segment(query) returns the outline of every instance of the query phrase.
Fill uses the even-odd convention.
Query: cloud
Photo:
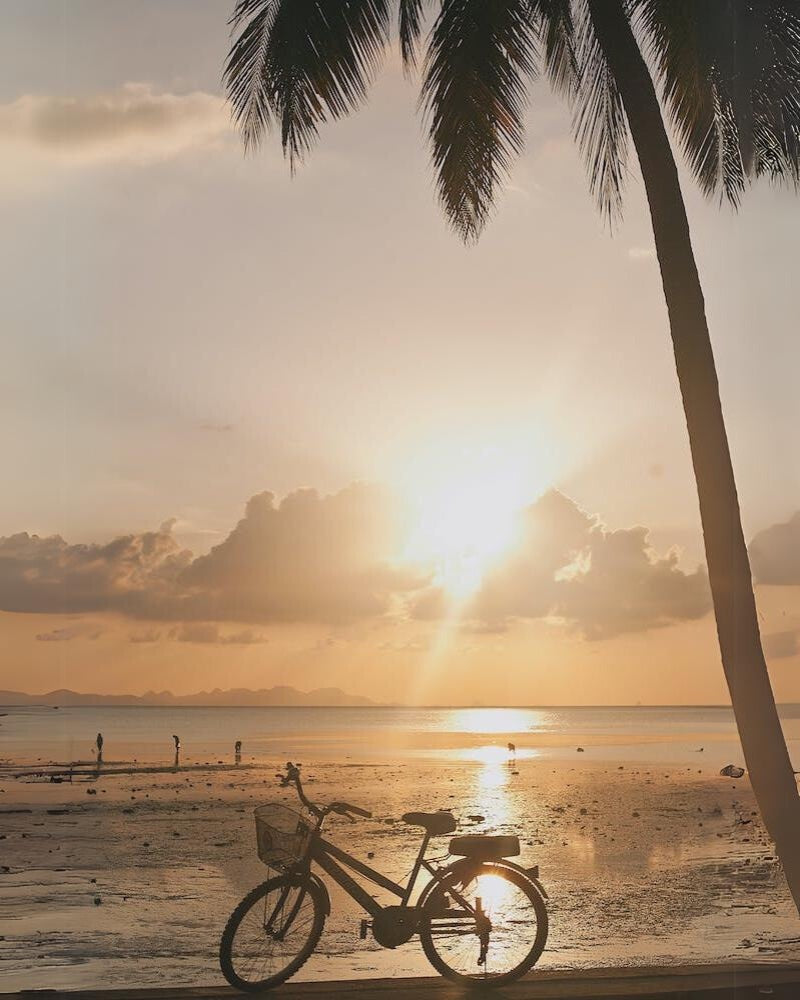
[[[334,495],[322,496],[312,489],[296,490],[277,504],[273,493],[260,493],[249,500],[244,517],[224,541],[186,568],[180,581],[194,596],[197,617],[212,620],[233,620],[245,622],[292,621],[341,622],[384,614],[389,610],[393,595],[420,586],[419,574],[393,566],[387,554],[395,550],[398,526],[394,504],[384,489],[356,483]]]
[[[560,583],[559,598],[555,610],[588,639],[602,639],[625,633],[643,631],[680,621],[694,620],[703,617],[711,608],[709,585],[705,571],[699,567],[694,573],[685,573],[678,567],[678,555],[674,551],[660,558],[649,547],[647,529],[640,527],[610,532],[598,525],[592,530],[586,552],[587,566]]]
[[[165,522],[158,531],[125,536],[104,545],[70,545],[58,536],[43,538],[22,534],[0,539],[0,611],[66,613],[112,612],[140,620],[176,622],[165,637],[179,642],[248,645],[266,641],[258,630],[220,631],[221,622],[253,626],[285,622],[332,624],[403,617],[436,622],[451,611],[449,595],[431,584],[428,571],[397,564],[390,555],[401,550],[401,516],[396,501],[381,487],[356,484],[326,497],[310,489],[297,490],[278,502],[272,493],[258,493],[247,502],[243,518],[220,544],[196,558],[174,540],[174,521]],[[550,491],[520,514],[519,542],[502,563],[490,570],[472,600],[459,610],[463,630],[476,633],[501,632],[516,619],[558,619],[588,639],[601,639],[702,617],[711,607],[706,576],[701,568],[689,574],[680,568],[675,552],[659,555],[650,548],[645,527],[611,531],[560,492]],[[146,629],[129,634],[131,643],[158,642],[162,637],[160,630]]]
[[[191,553],[181,549],[171,534],[172,525],[168,521],[158,531],[120,537],[104,545],[70,545],[58,535],[46,538],[22,533],[0,539],[0,609],[15,612],[44,613],[73,613],[115,611],[134,617],[161,617],[162,609],[177,601],[176,583],[181,573],[191,560]]]
[[[159,642],[161,638],[161,633],[157,630],[144,630],[131,633],[129,636],[129,641],[134,644],[147,644]]]
[[[758,583],[780,585],[800,585],[800,510],[786,522],[775,524],[756,534],[749,545],[749,553],[753,573]]]
[[[266,637],[249,629],[233,633],[221,634],[217,625],[213,623],[196,622],[183,624],[180,628],[172,631],[170,637],[182,642],[202,644],[245,645],[261,644],[268,641]]]
[[[478,593],[462,613],[476,630],[500,631],[510,619],[558,618],[591,641],[655,628],[679,621],[701,618],[710,608],[710,597],[705,570],[686,573],[679,568],[677,553],[671,552],[661,558],[649,548],[647,528],[637,527],[612,532],[562,494],[551,490],[522,514],[521,541],[507,559],[486,576]],[[443,592],[432,587],[412,603],[411,616],[422,619],[442,617],[448,603]]]
[[[655,247],[651,247],[633,246],[628,249],[628,257],[633,260],[638,261],[655,259],[656,255]]]
[[[198,91],[182,94],[159,92],[147,83],[129,83],[114,92],[77,97],[27,94],[0,106],[0,145],[5,155],[16,154],[37,160],[78,166],[115,162],[145,164],[174,157],[191,149],[208,148],[232,132],[230,117],[220,96]]]
[[[800,651],[800,646],[798,642],[798,632],[794,630],[787,630],[765,635],[761,638],[765,655],[769,659],[776,659],[792,657]]]
[[[103,630],[93,625],[84,624],[86,625],[77,624],[72,626],[57,628],[47,632],[38,633],[35,637],[37,641],[46,642],[56,642],[69,641],[78,638],[85,638],[93,641],[98,639],[103,634]]]
[[[357,484],[327,497],[308,489],[293,492],[278,503],[270,492],[256,495],[247,503],[244,517],[222,543],[198,558],[179,546],[172,533],[175,521],[167,521],[158,531],[125,536],[104,545],[71,545],[59,536],[44,538],[24,533],[0,539],[0,610],[29,613],[116,612],[133,618],[185,622],[343,622],[382,615],[389,610],[395,595],[419,587],[423,578],[411,570],[394,567],[386,554],[396,549],[397,518],[394,505],[383,489]],[[242,644],[262,640],[252,632],[220,637],[207,630],[185,632],[188,641],[235,642]],[[149,634],[135,633],[131,642],[154,641]]]

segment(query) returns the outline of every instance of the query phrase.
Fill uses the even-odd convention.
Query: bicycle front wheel
[[[446,875],[432,890],[425,903],[420,938],[426,956],[438,973],[454,982],[499,986],[516,980],[532,968],[544,949],[548,931],[546,904],[537,888],[523,872],[499,864],[477,863],[467,869],[459,865],[457,874]]]
[[[322,932],[326,914],[326,906],[322,890],[312,881],[299,881],[289,876],[277,876],[254,888],[239,904],[229,918],[220,942],[220,964],[223,975],[229,984],[240,990],[254,992],[267,990],[287,980],[299,970],[312,954]]]

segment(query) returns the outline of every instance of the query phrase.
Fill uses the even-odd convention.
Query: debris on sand
[[[740,778],[744,776],[745,773],[745,769],[732,764],[728,764],[720,770],[720,775],[735,778]]]

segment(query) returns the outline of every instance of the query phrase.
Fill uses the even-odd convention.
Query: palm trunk
[[[653,82],[630,25],[622,0],[587,0],[596,35],[619,88],[645,184],[665,296],[698,493],[703,534],[722,662],[751,783],[765,824],[780,857],[795,904],[800,911],[800,799],[776,707],[762,648],[750,571],[702,292],[691,243],[688,222],[676,167]]]

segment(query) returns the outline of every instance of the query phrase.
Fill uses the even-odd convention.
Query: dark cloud
[[[74,625],[66,627],[57,628],[50,631],[36,634],[35,639],[42,642],[54,642],[69,641],[78,638],[85,638],[91,640],[96,640],[103,634],[103,630],[94,626],[80,625]]]
[[[765,655],[768,659],[776,659],[792,657],[800,651],[800,646],[798,642],[798,632],[794,630],[786,630],[762,636],[762,642]]]
[[[222,634],[215,623],[199,622],[183,623],[180,628],[171,631],[170,636],[180,642],[203,644],[242,645],[262,644],[268,641],[266,637],[250,629],[243,630],[238,632]]]
[[[800,585],[800,510],[786,522],[775,524],[754,535],[749,547],[750,560],[754,576],[758,583],[781,585]]]
[[[701,569],[687,574],[678,567],[678,556],[672,553],[660,558],[649,548],[647,529],[639,527],[611,532],[562,494],[552,490],[523,512],[520,543],[505,561],[488,574],[476,596],[462,613],[476,628],[499,630],[511,619],[537,619],[557,617],[589,639],[602,639],[625,633],[647,630],[674,622],[702,617],[711,607],[706,573]],[[423,593],[411,606],[411,616],[422,619],[442,617],[448,607],[445,593],[432,587]]]
[[[50,613],[70,613],[115,611],[135,617],[161,617],[164,606],[175,602],[177,579],[191,560],[191,553],[181,549],[171,534],[171,523],[166,523],[159,531],[121,537],[103,545],[70,545],[59,536],[44,538],[23,533],[0,539],[0,609],[15,612]]]
[[[37,642],[68,642],[72,639],[89,639],[93,641],[100,638],[104,630],[93,624],[79,622],[73,625],[68,625],[62,628],[55,628],[47,632],[39,632],[36,636]]]
[[[161,632],[157,630],[143,630],[129,634],[129,642],[136,644],[146,644],[159,642],[161,638]]]

